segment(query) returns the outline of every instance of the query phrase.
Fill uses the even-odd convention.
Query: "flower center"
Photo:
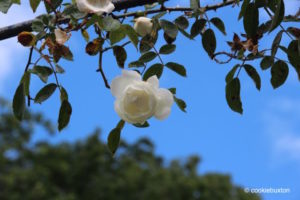
[[[131,88],[128,88],[125,95],[124,100],[124,108],[127,113],[131,115],[136,115],[148,113],[152,108],[151,98],[147,92],[148,91]]]

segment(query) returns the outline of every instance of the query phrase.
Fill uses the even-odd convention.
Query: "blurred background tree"
[[[257,200],[261,198],[254,194],[245,193],[242,188],[233,184],[230,175],[226,175],[214,173],[199,175],[198,165],[201,159],[197,156],[191,156],[185,160],[174,160],[167,162],[161,157],[154,154],[154,146],[147,138],[143,138],[130,145],[123,140],[117,153],[113,158],[105,143],[100,138],[100,130],[96,129],[85,141],[79,141],[75,143],[66,143],[52,144],[42,141],[33,144],[30,139],[37,127],[42,126],[50,134],[54,132],[52,123],[40,114],[26,112],[25,120],[20,123],[14,117],[7,102],[0,98],[0,200],[7,200],[96,200],[114,199],[123,200],[152,200],[156,199],[171,200],[183,200],[195,199],[204,200]]]

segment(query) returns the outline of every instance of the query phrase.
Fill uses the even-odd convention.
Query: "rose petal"
[[[116,78],[112,80],[111,85],[111,89],[112,95],[116,97],[117,98],[121,96],[122,96],[122,94],[127,87],[129,85],[135,82],[136,81],[141,81],[141,77],[140,74],[135,71],[123,70],[121,76],[117,76]]]
[[[156,75],[149,77],[147,81],[147,82],[153,86],[154,88],[158,88],[159,86],[159,81]]]
[[[65,32],[60,29],[56,29],[54,30],[56,41],[57,43],[63,45],[70,37],[70,35],[69,35]]]
[[[162,88],[161,88],[157,90],[157,104],[154,116],[158,119],[161,120],[162,120],[168,117],[171,111],[171,107],[174,101],[173,96],[173,95],[169,90]]]
[[[91,13],[95,13],[98,15],[100,15],[104,13],[111,13],[114,9],[115,8],[113,2],[112,4],[111,0],[93,0],[95,1],[89,0],[78,0],[76,1],[78,9],[82,12]]]

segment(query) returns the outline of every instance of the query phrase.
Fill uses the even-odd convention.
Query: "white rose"
[[[70,34],[68,34],[60,29],[56,29],[54,30],[56,41],[57,43],[62,45],[70,38]]]
[[[144,17],[140,17],[134,20],[135,21],[134,28],[137,33],[141,36],[144,37],[146,35],[151,33],[153,26],[153,24],[150,18]]]
[[[77,8],[78,6],[79,11],[86,13],[94,13],[98,15],[102,15],[104,13],[111,13],[115,8],[113,2],[112,4],[112,0],[76,0]]]
[[[159,79],[155,76],[150,77],[147,81],[142,81],[140,74],[135,71],[123,70],[122,75],[117,77],[112,81],[111,86],[111,90],[112,94],[116,99],[114,105],[115,110],[119,116],[121,118],[125,121],[134,124],[138,123],[143,124],[148,119],[154,116],[158,119],[162,120],[169,116],[173,102],[173,97],[172,93],[168,90],[163,88],[159,88]]]

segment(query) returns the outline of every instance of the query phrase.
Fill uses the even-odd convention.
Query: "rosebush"
[[[226,77],[226,100],[230,109],[241,114],[244,113],[241,98],[241,82],[238,75],[243,71],[253,80],[256,88],[260,91],[261,85],[261,79],[256,67],[251,64],[260,61],[260,68],[265,71],[270,69],[271,77],[270,82],[274,89],[278,88],[284,84],[288,76],[290,67],[294,69],[300,78],[300,36],[299,21],[300,11],[294,15],[285,15],[285,0],[224,0],[212,5],[201,6],[199,0],[190,0],[190,7],[168,7],[168,0],[126,0],[122,1],[100,0],[73,0],[72,2],[60,0],[30,0],[31,7],[34,13],[42,1],[46,9],[47,13],[21,25],[0,29],[0,40],[18,35],[18,41],[24,46],[31,49],[25,71],[16,90],[13,101],[13,109],[16,118],[22,121],[27,100],[28,107],[32,102],[41,104],[49,98],[57,89],[60,93],[60,100],[61,104],[58,119],[58,126],[59,132],[68,125],[72,112],[72,108],[67,91],[59,81],[57,74],[65,72],[58,62],[62,59],[73,61],[73,54],[65,42],[71,38],[71,32],[80,31],[87,43],[85,49],[87,54],[91,56],[99,56],[99,60],[97,72],[101,74],[104,84],[116,98],[115,109],[121,119],[117,125],[111,132],[108,138],[108,146],[114,154],[119,144],[121,131],[126,121],[138,127],[146,127],[150,125],[146,120],[153,116],[159,119],[163,119],[169,115],[173,100],[184,113],[187,104],[176,96],[176,88],[162,89],[158,87],[159,80],[166,68],[186,78],[187,73],[186,68],[181,64],[170,62],[165,63],[161,55],[172,54],[176,49],[176,39],[179,33],[190,40],[201,37],[203,47],[210,59],[220,64],[228,65],[233,61],[239,63],[232,66]],[[221,18],[207,15],[208,11],[217,10],[230,5],[241,10],[237,20],[243,20],[244,32],[240,34],[232,33],[233,37],[232,41],[228,41],[228,50],[217,52],[217,41],[215,35],[216,30],[226,35],[226,27]],[[116,63],[122,70],[126,68],[122,75],[114,79],[110,84],[103,70],[103,57],[107,51],[112,51],[116,59]],[[31,76],[38,76],[45,85],[34,97],[30,92],[30,82]],[[134,46],[140,55],[138,59],[128,62],[126,47],[131,44]],[[20,0],[1,0],[0,5],[0,11],[6,13],[12,4],[20,4]],[[271,47],[260,47],[261,38],[270,37],[269,33],[277,31]],[[271,19],[260,21],[259,13],[266,12]],[[157,42],[161,37],[166,42],[158,48]],[[55,83],[48,83],[48,77],[55,76]],[[92,29],[98,35],[92,39],[89,33]],[[285,37],[289,42],[288,46],[284,46],[281,41]],[[277,51],[282,51],[287,58],[277,56]],[[130,9],[144,4],[144,10]],[[48,65],[43,67],[38,63],[43,59]],[[37,59],[33,61],[33,54],[37,54]],[[121,15],[118,11],[124,11]],[[180,12],[180,15],[172,14]],[[167,13],[170,17],[166,18]]]

